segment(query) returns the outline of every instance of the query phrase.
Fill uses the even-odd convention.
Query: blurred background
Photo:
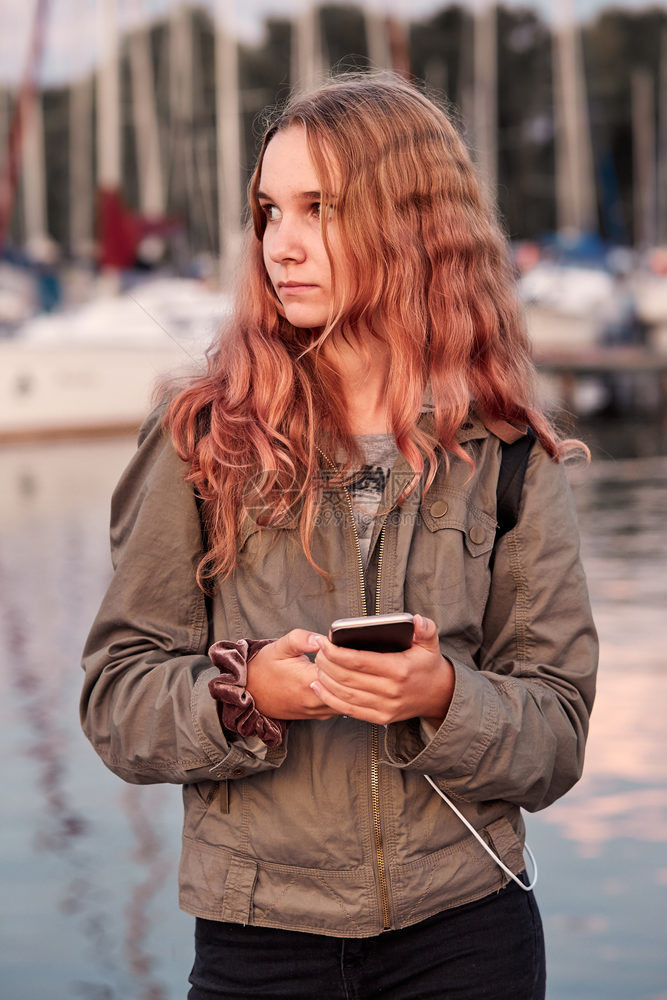
[[[454,113],[508,234],[545,400],[562,426],[591,444],[593,463],[570,473],[580,515],[583,553],[601,639],[601,673],[584,780],[561,802],[528,820],[530,842],[540,865],[539,897],[549,950],[549,1000],[667,1000],[664,929],[667,912],[667,759],[663,708],[666,699],[667,513],[667,5],[586,1],[449,4],[431,0],[312,4],[302,0],[254,0],[189,3],[167,0],[0,0],[0,687],[0,758],[5,773],[0,865],[2,876],[0,979],[6,1000],[177,1000],[184,997],[192,953],[192,920],[177,910],[176,881],[181,813],[178,788],[125,786],[103,768],[78,730],[79,652],[110,575],[107,539],[108,502],[158,378],[195,369],[230,301],[244,213],[244,193],[258,148],[262,111],[333,69],[390,68],[424,85]]]

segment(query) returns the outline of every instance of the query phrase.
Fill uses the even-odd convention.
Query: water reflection
[[[136,841],[135,859],[145,873],[145,877],[133,887],[126,910],[126,928],[125,943],[129,967],[138,986],[140,1000],[166,1000],[168,995],[166,989],[156,977],[155,967],[159,964],[152,952],[147,930],[151,927],[150,905],[172,871],[172,859],[165,852],[161,833],[154,820],[155,795],[150,805],[142,794],[142,789],[135,786],[129,786],[123,791],[122,800],[129,823]]]
[[[177,788],[126,786],[105,770],[80,733],[76,709],[81,679],[78,663],[81,646],[110,573],[107,528],[110,491],[135,444],[128,440],[0,448],[0,759],[9,767],[5,787],[6,824],[1,832],[0,869],[9,888],[2,905],[7,932],[2,966],[3,991],[14,1000],[43,996],[53,1000],[176,1000],[183,997],[190,959],[192,921],[176,910],[176,869],[181,813]],[[658,928],[663,926],[667,896],[667,760],[663,717],[667,694],[665,643],[667,458],[603,462],[573,474],[592,597],[601,637],[601,671],[584,778],[563,801],[528,821],[543,873],[540,897],[550,940],[551,1000],[656,1000],[667,977]]]
[[[667,965],[664,950],[664,928],[667,915],[667,872],[665,848],[667,837],[667,758],[663,708],[667,691],[665,638],[667,529],[667,459],[649,459],[599,462],[573,475],[583,541],[583,551],[601,643],[600,672],[583,779],[563,800],[529,820],[529,837],[540,858],[543,878],[538,894],[546,921],[551,1000],[666,1000]]]
[[[2,671],[2,703],[13,708],[6,721],[19,732],[21,746],[8,748],[10,752],[22,752],[33,764],[31,793],[38,792],[38,811],[33,829],[24,829],[36,855],[46,852],[58,856],[62,864],[56,908],[61,914],[78,919],[79,931],[100,969],[105,967],[110,950],[103,910],[95,900],[94,861],[81,844],[91,825],[73,801],[66,783],[71,706],[65,700],[64,674],[71,668],[64,656],[63,633],[73,616],[82,550],[79,533],[67,519],[62,536],[67,556],[64,564],[53,552],[59,541],[52,536],[50,520],[42,521],[31,516],[41,504],[38,473],[26,473],[20,465],[14,476],[5,468],[3,496],[5,503],[10,502],[13,484],[21,506],[17,518],[3,515],[3,543],[0,552],[0,602],[3,631],[3,662],[10,668]],[[74,597],[74,601],[61,600],[63,594]],[[73,584],[63,588],[63,576]]]
[[[664,459],[603,463],[573,477],[580,517],[584,554],[601,642],[600,672],[597,698],[591,724],[584,778],[568,796],[545,814],[545,821],[558,825],[563,835],[574,841],[583,855],[597,854],[604,842],[623,837],[656,842],[667,842],[667,763],[664,710],[667,699],[667,672],[663,637],[667,596],[667,533],[664,520],[667,509],[667,464]]]
[[[136,996],[137,1000],[166,1000],[171,995],[161,979],[150,936],[151,906],[174,866],[174,853],[158,824],[166,799],[165,789],[142,790],[125,786],[104,772],[92,753],[84,759],[98,789],[113,788],[113,797],[106,794],[100,811],[89,808],[96,800],[72,779],[83,763],[77,755],[88,747],[79,733],[76,706],[81,677],[78,662],[82,642],[110,572],[105,526],[111,486],[134,446],[130,441],[4,449],[0,454],[2,544],[0,548],[0,645],[3,654],[0,681],[5,759],[18,756],[24,767],[9,783],[10,811],[22,840],[21,848],[6,844],[1,863],[22,871],[25,909],[30,911],[41,903],[30,869],[49,869],[53,910],[46,921],[27,921],[28,935],[3,962],[9,973],[2,978],[13,997],[21,997],[25,975],[19,956],[29,953],[36,981],[26,996],[103,998]],[[71,965],[88,974],[55,983],[50,972]],[[46,947],[47,959],[41,971],[31,947],[44,938],[56,947]],[[128,859],[127,869],[108,884],[108,863],[114,868]],[[58,937],[69,943],[69,955],[58,954]],[[125,855],[113,855],[119,832]],[[120,918],[125,927],[124,935],[116,925]]]

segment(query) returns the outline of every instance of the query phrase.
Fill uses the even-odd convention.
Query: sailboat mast
[[[220,244],[220,277],[222,288],[228,287],[231,279],[231,268],[239,250],[241,234],[240,222],[241,216],[240,166],[241,158],[240,110],[235,5],[224,0],[218,0],[216,10],[217,15],[215,29],[216,109],[218,195],[218,224]]]
[[[193,108],[193,36],[190,12],[182,1],[170,13],[169,32],[169,106],[171,174],[170,178],[171,200],[177,211],[188,217],[193,207],[190,203],[193,181]]]
[[[119,191],[121,184],[121,149],[119,51],[117,15],[117,0],[100,0],[99,14],[100,42],[100,58],[97,79],[97,132],[96,136],[97,154],[98,187],[103,190]]]
[[[656,175],[656,139],[654,119],[655,108],[653,74],[648,70],[643,69],[634,71],[632,78],[632,124],[633,146],[633,209],[635,246],[645,248],[656,243],[657,196]]]
[[[158,123],[152,58],[150,47],[150,27],[142,26],[135,29],[129,40],[129,56],[133,99],[132,103],[136,141],[139,188],[139,205],[141,213],[148,218],[162,217],[165,212],[165,199]]]
[[[658,92],[658,164],[657,171],[658,175],[657,194],[658,198],[657,213],[657,236],[659,241],[667,246],[667,26],[663,26],[661,34],[660,59],[658,74],[659,85]]]
[[[571,0],[559,0],[556,9],[553,40],[556,164],[557,229],[562,233],[582,233],[597,230],[597,213],[592,148],[589,125],[587,96],[580,39],[575,24]]]
[[[495,3],[484,0],[478,0],[475,10],[474,22],[473,63],[473,134],[477,165],[482,182],[486,188],[490,197],[495,198],[497,187],[497,15]]]
[[[388,70],[392,68],[392,59],[386,12],[379,10],[367,0],[364,6],[364,20],[368,57],[372,69],[379,70]]]
[[[9,87],[0,90],[0,226],[3,218],[3,208],[6,198],[4,187],[8,180],[7,173],[7,162],[9,158],[9,140],[11,129],[11,95]]]
[[[71,250],[75,256],[87,256],[91,253],[94,236],[93,207],[94,203],[92,149],[93,93],[92,79],[87,76],[80,80],[73,82],[70,89],[69,118],[69,130],[70,138],[69,161],[70,165],[69,188],[70,220],[69,241]]]
[[[25,234],[25,241],[29,251],[38,251],[47,235],[48,228],[47,223],[44,128],[42,98],[38,89],[34,95],[32,109],[25,131],[25,153],[22,163],[23,203]]]
[[[301,0],[292,24],[292,38],[290,76],[292,88],[307,90],[315,86],[321,77],[323,64],[322,55],[322,41],[319,12],[309,0]]]

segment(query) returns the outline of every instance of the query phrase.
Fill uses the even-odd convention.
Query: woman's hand
[[[378,724],[383,724],[419,716],[436,728],[442,724],[452,698],[455,678],[453,666],[440,652],[437,629],[433,621],[416,614],[414,621],[414,636],[412,646],[404,652],[382,653],[355,650],[336,646],[324,637],[315,636],[319,649],[316,659],[317,679],[310,685],[316,696],[334,712]]]
[[[275,641],[265,646],[251,658],[247,665],[247,688],[253,697],[257,709],[264,714],[275,719],[289,720],[300,719],[329,719],[338,713],[323,702],[311,686],[317,675],[315,666],[305,653],[316,653],[319,647],[313,634],[303,629],[295,629]]]

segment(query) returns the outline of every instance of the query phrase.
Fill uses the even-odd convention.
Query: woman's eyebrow
[[[329,196],[325,196],[322,191],[317,190],[315,191],[307,191],[296,194],[295,197],[302,200],[307,200],[327,198],[327,200],[334,200]],[[273,201],[270,195],[267,194],[262,191],[258,191],[257,196],[258,200],[262,200]]]

